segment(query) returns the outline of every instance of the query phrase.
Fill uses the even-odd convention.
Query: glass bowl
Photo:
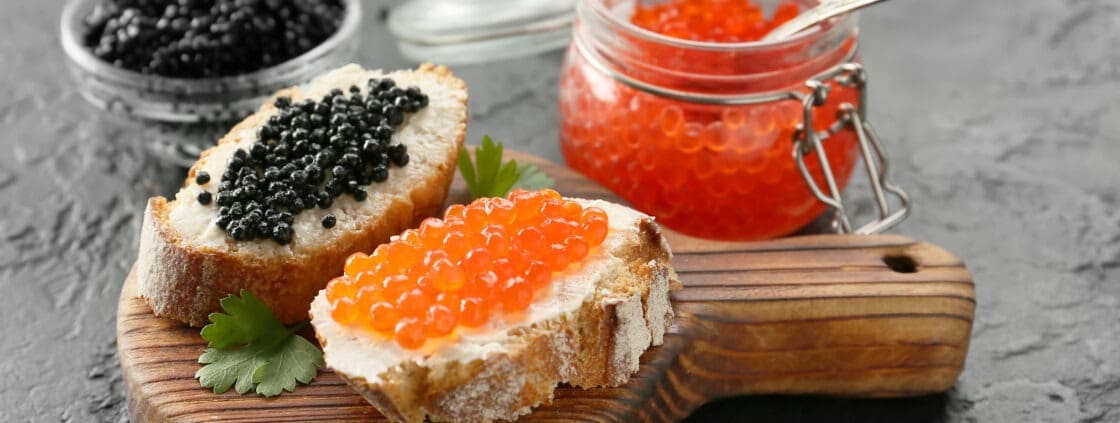
[[[362,10],[359,0],[343,0],[345,15],[337,31],[323,42],[305,53],[280,64],[242,75],[223,77],[186,79],[145,74],[117,67],[94,56],[81,40],[84,28],[83,19],[100,0],[70,0],[64,7],[61,19],[61,43],[69,59],[68,67],[83,97],[101,109],[131,117],[164,122],[188,123],[229,121],[239,119],[257,110],[265,99],[277,90],[302,83],[325,71],[348,63],[356,54]]]
[[[525,56],[562,48],[568,43],[576,0],[410,0],[394,8],[388,17],[387,26],[397,39],[400,52],[408,59],[448,64],[467,64],[491,62]]]

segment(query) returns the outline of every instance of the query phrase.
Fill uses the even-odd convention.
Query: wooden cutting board
[[[953,385],[964,366],[975,308],[974,283],[961,260],[938,246],[895,235],[813,235],[750,243],[713,242],[666,231],[675,256],[672,261],[685,288],[671,293],[677,316],[663,346],[650,349],[641,358],[641,369],[623,387],[585,390],[561,385],[552,403],[537,408],[522,420],[678,421],[703,403],[728,396],[758,394],[815,394],[856,397],[889,397],[914,396],[945,391]],[[384,419],[333,372],[323,369],[313,383],[269,400],[255,395],[214,394],[193,378],[206,345],[197,328],[155,317],[144,301],[136,297],[136,280],[131,273],[123,285],[117,316],[117,341],[132,421],[375,421]],[[506,152],[517,160],[536,162],[557,181],[557,190],[568,196],[621,201],[604,188],[565,167],[516,152]],[[466,189],[457,178],[450,201],[466,202]]]

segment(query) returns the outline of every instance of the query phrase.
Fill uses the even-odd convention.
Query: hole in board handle
[[[918,265],[914,259],[907,255],[887,255],[882,258],[883,263],[887,265],[892,270],[899,273],[916,273]]]

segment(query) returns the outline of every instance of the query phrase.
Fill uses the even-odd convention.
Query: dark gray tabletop
[[[870,116],[894,159],[894,174],[915,200],[915,214],[893,231],[940,244],[965,259],[975,278],[979,302],[967,368],[954,389],[946,395],[900,400],[857,400],[772,397],[731,399],[701,409],[697,416],[738,416],[756,421],[1120,421],[1120,95],[1120,9],[1114,0],[987,2],[964,0],[895,0],[863,13],[862,54],[871,76]],[[120,286],[135,257],[142,205],[150,195],[171,195],[184,176],[183,170],[157,160],[146,145],[164,136],[158,129],[113,118],[86,104],[70,85],[57,35],[61,1],[0,1],[0,312],[0,421],[122,421],[125,403],[115,352],[114,317]],[[556,130],[556,94],[560,55],[554,54],[481,66],[454,67],[470,86],[470,142],[490,133],[513,147],[559,160]],[[371,67],[398,68],[412,65],[399,57],[378,16],[385,2],[369,2],[359,62]]]

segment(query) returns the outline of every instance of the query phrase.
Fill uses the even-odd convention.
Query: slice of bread
[[[477,421],[510,420],[530,412],[532,407],[551,400],[556,384],[565,383],[582,387],[615,386],[625,383],[638,368],[640,355],[651,345],[660,345],[674,315],[668,299],[669,288],[678,284],[669,265],[671,251],[653,219],[629,208],[599,200],[578,200],[586,206],[598,206],[608,213],[610,230],[606,239],[580,262],[553,277],[551,285],[538,291],[530,308],[518,314],[496,317],[479,329],[459,328],[446,337],[430,339],[420,350],[405,350],[387,336],[339,325],[330,315],[330,305],[322,291],[311,305],[312,324],[324,351],[326,363],[389,419],[402,422],[443,421]]]
[[[409,116],[393,135],[392,142],[406,145],[410,160],[404,167],[391,166],[388,181],[367,186],[368,198],[359,202],[349,195],[338,196],[329,209],[311,208],[293,216],[294,240],[285,246],[271,240],[237,242],[215,224],[217,205],[201,205],[196,198],[201,191],[215,192],[228,162],[237,149],[247,149],[256,139],[256,129],[277,111],[270,99],[259,111],[240,122],[212,148],[205,151],[190,170],[185,184],[172,202],[162,197],[150,198],[144,215],[137,265],[138,291],[158,316],[173,318],[197,326],[206,325],[208,314],[219,310],[219,299],[247,288],[264,301],[284,324],[306,319],[310,302],[332,277],[341,273],[345,259],[354,251],[368,251],[397,233],[440,211],[453,177],[457,155],[466,133],[466,85],[445,67],[426,64],[416,69],[385,74],[350,65],[331,71],[308,84],[281,91],[273,97],[290,96],[294,103],[308,98],[317,100],[334,88],[345,90],[354,84],[365,92],[369,78],[389,77],[402,87],[416,85],[429,97],[429,106]],[[335,227],[325,230],[320,221],[329,212],[337,218]],[[214,177],[201,187],[193,178],[203,169]]]

